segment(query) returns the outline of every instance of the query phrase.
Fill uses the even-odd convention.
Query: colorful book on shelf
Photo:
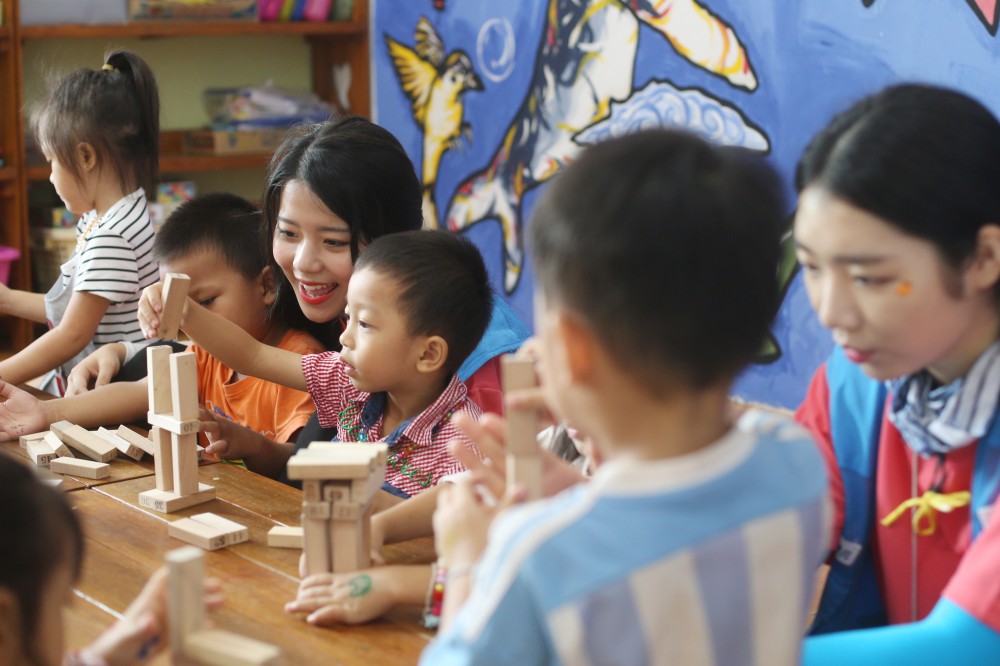
[[[284,0],[279,15],[279,20],[288,22],[292,20],[292,16],[296,2],[296,0]]]
[[[303,21],[303,14],[304,10],[307,0],[296,0],[293,10],[291,20],[294,21]]]
[[[262,22],[269,22],[276,21],[280,18],[280,13],[284,0],[260,0],[259,9],[259,17]]]
[[[306,21],[317,22],[323,22],[327,21],[331,11],[332,0],[306,0],[305,10],[304,8],[303,16]]]

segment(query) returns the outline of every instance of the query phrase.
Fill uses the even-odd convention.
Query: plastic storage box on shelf
[[[12,264],[20,258],[20,253],[18,249],[12,247],[0,245],[0,281],[5,285],[9,283],[10,272]]]
[[[257,20],[257,0],[200,0],[196,2],[189,0],[128,0],[128,20],[148,20],[169,19],[192,20]]]
[[[68,24],[106,24],[125,23],[127,17],[125,0],[22,0],[20,4],[20,24],[25,25]]]

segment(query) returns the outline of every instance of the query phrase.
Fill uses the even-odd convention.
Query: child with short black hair
[[[591,480],[549,499],[505,511],[490,528],[496,509],[486,504],[470,479],[442,488],[433,523],[445,593],[440,635],[424,653],[422,663],[578,663],[797,664],[814,572],[821,559],[826,508],[824,465],[808,435],[792,423],[753,412],[731,423],[727,396],[734,377],[755,356],[780,301],[776,275],[782,219],[777,180],[764,164],[741,152],[712,146],[697,137],[675,132],[650,131],[598,144],[557,177],[542,196],[531,219],[530,242],[535,280],[537,354],[544,398],[556,417],[592,436],[602,462]]]
[[[469,242],[444,231],[415,231],[390,234],[376,239],[361,251],[348,286],[346,327],[341,336],[342,351],[303,355],[272,348],[256,350],[244,343],[246,334],[188,300],[181,327],[195,342],[237,371],[310,392],[323,427],[338,426],[338,441],[383,441],[390,445],[385,489],[401,498],[409,497],[435,485],[440,478],[462,468],[447,450],[446,442],[461,435],[450,422],[454,414],[465,413],[477,419],[482,412],[467,397],[467,390],[455,372],[480,339],[490,320],[492,292],[485,266],[477,248]],[[148,337],[157,335],[150,323],[160,307],[160,284],[145,290],[139,318]]]
[[[256,340],[298,353],[311,353],[323,349],[319,342],[304,332],[293,329],[269,315],[275,292],[273,275],[267,264],[266,249],[259,244],[260,212],[244,198],[229,194],[206,194],[184,203],[169,216],[155,239],[154,252],[163,271],[186,273],[191,279],[188,295],[206,308],[227,319]],[[313,412],[309,394],[238,374],[196,346],[191,347],[197,357],[199,402],[213,415],[211,419],[203,413],[203,428],[210,436],[209,452],[229,458],[227,435],[236,427],[246,426],[273,444],[242,459],[252,470],[266,472],[281,466],[298,434]],[[7,437],[44,430],[52,423],[63,419],[87,427],[143,420],[149,405],[146,380],[108,384],[83,394],[41,402],[13,386],[0,382],[0,399],[4,408],[0,413],[0,434]]]
[[[154,233],[147,209],[146,192],[152,191],[158,174],[159,104],[156,82],[148,65],[135,54],[125,51],[112,51],[100,69],[79,69],[61,78],[35,107],[29,123],[52,170],[50,181],[68,210],[79,215],[76,247],[50,291],[43,295],[0,286],[0,312],[48,325],[51,329],[18,353],[0,363],[0,379],[17,385],[56,369],[58,376],[52,391],[62,394],[62,380],[75,364],[101,344],[123,340],[141,341],[142,335],[134,320],[140,291],[157,280],[157,266],[151,252]]]

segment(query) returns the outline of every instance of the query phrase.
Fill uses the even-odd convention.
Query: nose
[[[847,279],[841,276],[828,274],[819,280],[819,284],[815,286],[813,304],[822,325],[829,329],[853,330],[857,328],[860,322],[860,315]]]
[[[353,348],[353,338],[351,332],[352,327],[350,322],[350,320],[342,333],[339,338],[340,343],[342,347],[347,348]]]
[[[307,275],[319,272],[322,266],[317,250],[316,244],[308,239],[305,239],[296,246],[293,262],[293,266],[298,274]]]

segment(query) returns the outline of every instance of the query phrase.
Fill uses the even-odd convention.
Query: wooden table
[[[371,624],[324,629],[307,625],[301,618],[284,613],[283,605],[294,598],[297,587],[299,550],[269,548],[266,544],[266,532],[275,525],[299,525],[302,499],[301,491],[227,463],[211,463],[199,467],[199,481],[216,486],[217,499],[172,514],[161,514],[138,506],[138,493],[155,487],[152,464],[118,458],[112,462],[112,476],[99,481],[65,478],[64,487],[83,522],[86,544],[83,574],[76,590],[78,600],[67,609],[67,648],[84,646],[114,621],[113,613],[122,613],[154,570],[163,564],[165,552],[186,544],[167,535],[166,522],[203,512],[213,512],[249,527],[250,541],[206,554],[206,574],[222,580],[227,605],[211,616],[217,627],[281,646],[286,664],[413,664],[432,635],[419,625],[419,609],[401,610]],[[389,562],[430,562],[434,555],[430,538],[387,547],[384,554]],[[6,442],[0,448],[25,460],[26,455],[16,442]],[[168,664],[169,658],[164,654],[153,663]]]

